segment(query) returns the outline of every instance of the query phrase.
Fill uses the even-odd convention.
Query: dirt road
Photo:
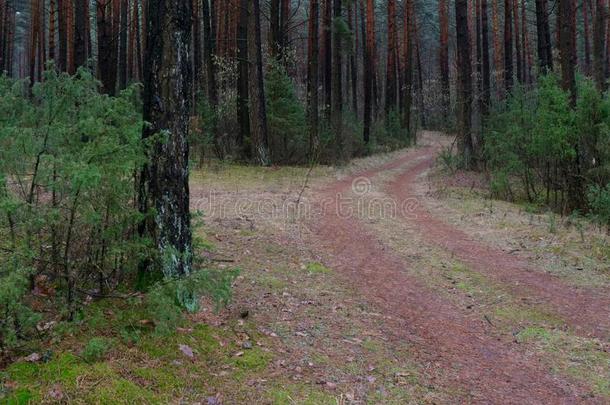
[[[469,266],[470,270],[480,273],[505,287],[518,299],[532,299],[562,319],[565,328],[580,336],[592,336],[606,341],[610,336],[610,296],[603,291],[576,288],[537,269],[524,259],[488,246],[432,214],[421,198],[423,175],[433,164],[440,149],[438,139],[432,135],[425,137],[425,144],[380,167],[346,177],[317,190],[313,199],[319,214],[310,224],[312,231],[310,243],[323,254],[326,262],[340,273],[340,277],[355,287],[368,300],[397,321],[386,329],[389,339],[407,340],[412,343],[415,354],[420,362],[429,365],[435,383],[458,390],[477,403],[562,403],[599,402],[588,394],[589,390],[573,380],[552,374],[539,358],[523,349],[511,335],[497,329],[487,319],[455,304],[413,275],[409,270],[412,264],[396,253],[361,219],[329,208],[328,202],[339,195],[357,198],[361,191],[356,183],[364,181],[366,187],[374,187],[382,194],[386,203],[390,199],[398,209],[395,221],[401,221],[415,228],[423,240],[447,251]],[[389,171],[393,180],[383,181]]]

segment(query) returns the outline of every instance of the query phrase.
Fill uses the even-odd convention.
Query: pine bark
[[[553,62],[551,38],[549,22],[547,0],[536,0],[536,15],[537,37],[537,42],[538,56],[540,71],[544,74],[553,70]]]
[[[119,90],[124,90],[127,86],[128,81],[127,68],[127,57],[128,35],[128,18],[129,14],[128,9],[128,0],[120,0],[120,7],[119,42],[118,74]]]
[[[523,74],[523,58],[521,42],[521,32],[520,32],[518,0],[512,0],[513,11],[512,15],[514,26],[514,36],[515,56],[517,79],[519,83],[524,83]]]
[[[604,44],[607,15],[608,12],[605,0],[596,0],[596,7],[593,30],[593,74],[597,87],[600,92],[605,92],[607,88],[607,84],[604,69]]]
[[[309,153],[310,159],[315,158],[315,154],[318,146],[319,134],[319,96],[318,92],[319,84],[319,0],[311,0],[310,4],[308,32],[308,108],[309,134]]]
[[[252,155],[258,164],[267,165],[271,163],[269,160],[268,135],[265,94],[264,89],[263,65],[262,57],[261,40],[260,7],[259,0],[248,0],[250,14],[248,24],[248,42],[249,76],[250,120],[250,127],[252,150]]]
[[[75,0],[75,21],[74,38],[73,42],[74,46],[74,63],[77,68],[80,67],[85,66],[87,61],[87,21],[89,17],[89,0]]]
[[[576,91],[575,68],[576,62],[575,58],[574,27],[574,20],[572,0],[559,0],[559,12],[558,19],[560,38],[559,46],[562,82],[562,86],[565,91],[569,92],[572,105],[576,104]]]
[[[458,134],[457,136],[458,150],[466,168],[472,168],[473,164],[473,147],[471,133],[472,82],[471,78],[472,72],[471,59],[471,50],[468,25],[468,9],[467,0],[456,0],[455,5],[457,43],[458,91]]]
[[[363,138],[364,142],[368,144],[370,140],[370,133],[372,121],[373,93],[373,74],[374,67],[373,54],[375,37],[374,4],[374,0],[366,0],[366,15],[362,9],[362,19],[366,18],[366,24],[365,37],[363,38],[364,44],[364,115]],[[361,7],[362,8],[365,0],[362,0]]]
[[[449,70],[449,19],[448,0],[439,0],[439,20],[440,36],[439,59],[442,97],[443,99],[443,109],[445,113],[449,111],[450,95]]]
[[[386,73],[386,101],[385,106],[386,120],[389,120],[390,112],[396,108],[397,96],[397,75],[396,58],[397,42],[396,19],[396,4],[395,0],[388,0],[387,14],[388,22],[388,41]]]
[[[482,37],[481,41],[482,49],[482,90],[481,94],[482,102],[482,111],[483,115],[487,115],[491,101],[491,95],[490,93],[491,89],[490,66],[489,43],[488,14],[487,0],[481,0],[481,33]]]
[[[248,34],[248,26],[250,18],[248,8],[249,0],[241,0],[240,5],[240,15],[237,32],[237,46],[238,68],[237,93],[237,112],[239,125],[238,144],[241,149],[250,135],[249,89],[249,79],[250,71],[248,55],[249,42],[251,39]],[[250,158],[250,150],[242,150],[245,158]]]
[[[491,0],[492,8],[492,19],[493,27],[492,31],[494,51],[494,74],[496,91],[499,98],[502,96],[505,85],[503,78],[504,76],[504,63],[503,61],[504,45],[501,39],[502,30],[500,25],[498,5],[499,0]]]
[[[341,160],[344,158],[343,154],[344,150],[343,143],[342,125],[343,117],[342,113],[343,109],[343,95],[342,66],[343,54],[342,47],[343,39],[341,33],[334,29],[333,38],[332,61],[332,100],[331,115],[333,134],[334,132],[336,154]],[[333,15],[335,22],[342,18],[342,0],[334,0],[333,5]]]
[[[324,0],[323,32],[323,46],[324,60],[323,64],[324,76],[324,88],[325,92],[324,97],[324,108],[326,119],[330,123],[330,116],[332,100],[332,0]]]
[[[513,86],[513,34],[512,29],[513,25],[512,18],[512,0],[504,0],[505,21],[504,28],[504,72],[505,90],[509,94]]]
[[[192,9],[190,0],[155,0],[148,3],[146,18],[148,22],[144,69],[143,118],[148,123],[143,130],[143,138],[150,141],[153,136],[151,147],[147,150],[148,160],[141,173],[139,195],[140,210],[150,219],[140,227],[141,234],[150,237],[155,243],[159,254],[158,263],[164,275],[168,277],[188,275],[191,271],[193,253],[189,206],[188,162],[189,152],[188,139],[192,77],[189,59],[191,47]],[[144,263],[140,271],[151,271],[151,263]],[[149,216],[151,208],[156,212]]]

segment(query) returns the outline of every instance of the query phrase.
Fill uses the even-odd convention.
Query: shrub
[[[115,288],[120,280],[135,268],[142,254],[146,254],[146,243],[135,236],[134,227],[141,219],[134,200],[134,172],[145,161],[140,139],[142,125],[137,86],[131,87],[116,97],[101,95],[98,90],[99,84],[88,70],[80,70],[74,77],[51,70],[44,73],[44,81],[34,85],[30,97],[27,83],[0,77],[0,299],[0,311],[18,314],[15,321],[3,318],[0,323],[5,328],[0,334],[0,346],[11,346],[17,338],[26,338],[33,319],[22,300],[29,286],[50,289],[46,293],[69,319],[75,314],[79,301],[92,291],[99,293]],[[36,285],[43,275],[47,286]],[[11,322],[19,326],[7,326]]]

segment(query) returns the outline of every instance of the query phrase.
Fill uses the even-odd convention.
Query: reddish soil
[[[386,326],[387,338],[409,342],[419,363],[427,365],[427,372],[434,384],[455,390],[459,397],[467,396],[468,402],[483,403],[596,403],[598,399],[588,396],[588,389],[569,380],[552,375],[537,357],[525,353],[512,336],[504,336],[482,318],[454,304],[409,273],[409,264],[386,246],[357,219],[341,216],[334,210],[325,209],[322,202],[337,195],[349,193],[354,179],[364,177],[371,179],[383,171],[407,167],[388,188],[390,195],[399,200],[416,197],[415,183],[419,175],[430,167],[438,150],[432,146],[413,151],[386,165],[334,182],[316,193],[317,208],[321,213],[311,224],[313,248],[323,255],[327,264],[336,270],[344,281],[355,287],[364,298],[395,320]],[[474,269],[512,286],[522,294],[544,300],[573,326],[582,328],[592,334],[606,336],[609,324],[606,312],[610,301],[595,292],[576,290],[542,273],[534,272],[521,260],[477,243],[462,232],[431,216],[423,206],[417,205],[410,214],[403,217],[404,221],[415,221],[428,241],[445,246]]]
[[[417,193],[416,187],[419,177],[429,169],[434,163],[436,148],[430,147],[420,152],[425,158],[418,163],[408,168],[388,186],[388,193],[399,201],[411,200],[419,202],[409,205],[410,210],[403,219],[415,222],[422,235],[427,241],[435,244],[450,252],[471,269],[507,286],[515,296],[525,301],[530,301],[546,307],[561,318],[581,336],[591,336],[606,340],[610,339],[610,291],[579,288],[565,284],[560,279],[533,267],[523,258],[482,244],[460,230],[433,216],[421,202],[421,195]]]

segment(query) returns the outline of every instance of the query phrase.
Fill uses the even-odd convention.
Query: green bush
[[[303,163],[307,156],[309,146],[308,129],[304,107],[297,98],[292,80],[287,74],[285,69],[280,63],[272,62],[266,75],[265,85],[267,108],[269,139],[271,158],[274,163]]]
[[[603,199],[590,197],[600,195],[610,180],[610,103],[607,96],[602,97],[591,81],[582,78],[578,79],[578,96],[575,108],[571,106],[569,94],[562,89],[555,75],[540,77],[538,86],[530,90],[516,87],[505,103],[494,110],[486,121],[484,143],[487,166],[491,173],[492,192],[498,197],[515,200],[526,200],[531,203],[541,204],[563,212],[575,210],[603,212]],[[586,191],[592,187],[598,192],[589,192],[587,200]]]
[[[146,243],[137,238],[134,227],[141,219],[134,200],[134,172],[145,161],[140,139],[142,124],[137,86],[131,87],[115,98],[98,93],[99,84],[90,72],[81,70],[73,76],[50,70],[44,73],[44,81],[34,85],[29,95],[28,83],[0,76],[0,312],[16,314],[14,319],[1,318],[0,346],[14,345],[15,340],[27,338],[33,318],[22,300],[31,285],[52,289],[58,309],[71,319],[75,313],[79,302],[90,291],[101,292],[116,288],[118,281],[129,275],[146,251]],[[47,286],[37,286],[38,276],[43,276]]]

